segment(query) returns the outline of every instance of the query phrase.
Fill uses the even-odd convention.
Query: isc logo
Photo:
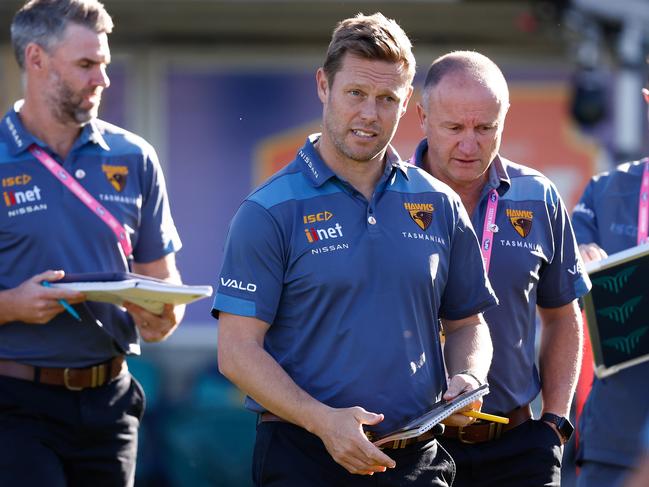
[[[333,217],[332,213],[328,211],[318,212],[320,213],[311,214],[303,216],[303,220],[304,224],[314,223],[318,222],[327,221]]]
[[[2,178],[2,187],[10,187],[14,186],[25,185],[29,183],[32,179],[30,175],[26,174],[24,174],[13,177]]]

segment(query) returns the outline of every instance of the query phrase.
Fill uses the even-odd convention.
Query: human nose
[[[100,86],[103,88],[108,88],[110,85],[110,78],[108,77],[107,70],[106,66],[100,65],[95,72],[93,81],[96,86]]]
[[[368,121],[372,121],[376,120],[377,116],[377,105],[376,100],[368,96],[363,102],[361,106],[360,115],[363,120]]]
[[[478,144],[476,135],[472,132],[468,132],[463,134],[460,140],[459,144],[459,148],[461,152],[467,154],[471,154],[475,152]]]

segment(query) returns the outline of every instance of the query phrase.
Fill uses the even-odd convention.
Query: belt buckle
[[[463,443],[468,444],[474,444],[483,441],[491,441],[495,439],[499,439],[502,434],[503,424],[497,424],[493,422],[489,422],[488,434],[486,440],[482,440],[476,441],[468,440],[463,437],[464,433],[464,426],[458,427],[458,440]],[[472,426],[471,424],[466,427]]]
[[[458,429],[458,435],[457,437],[460,442],[466,444],[473,444],[477,442],[473,441],[464,438],[464,434],[465,432],[464,430],[465,426],[459,426]]]
[[[75,391],[80,391],[84,388],[71,385],[69,381],[69,376],[70,368],[65,368],[63,374],[63,379],[64,385],[68,390]]]

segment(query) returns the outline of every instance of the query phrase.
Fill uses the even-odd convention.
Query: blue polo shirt
[[[583,269],[567,211],[554,185],[539,172],[497,156],[489,168],[488,181],[483,189],[480,201],[470,219],[481,240],[490,190],[496,189],[499,195],[496,219],[497,230],[494,235],[489,273],[489,279],[500,302],[499,306],[487,310],[484,316],[490,328],[494,350],[493,359],[488,377],[491,393],[484,398],[483,409],[487,412],[503,414],[532,401],[540,393],[541,383],[535,360],[536,306],[551,308],[562,306],[587,293],[591,284]],[[423,140],[416,149],[414,161],[421,168],[428,146],[427,141]]]
[[[52,156],[130,232],[135,262],[151,262],[179,249],[181,244],[170,214],[163,175],[153,148],[140,137],[100,120],[94,120],[84,127],[67,158],[63,160],[24,128],[17,112],[22,105],[20,101],[0,122],[0,183],[2,194],[0,202],[0,290],[15,288],[28,278],[50,269],[62,269],[67,273],[74,273],[129,270],[129,262],[124,255],[113,232],[27,150],[34,142]],[[0,359],[11,359],[38,366],[63,367],[82,367],[101,362],[122,352],[139,352],[137,333],[129,314],[112,304],[89,302],[75,306],[84,320],[81,324],[64,311],[44,326],[14,322],[0,326]]]
[[[641,426],[649,415],[649,388],[646,384],[649,373],[649,363],[645,362],[623,370],[604,379],[595,379],[580,420],[580,441],[579,456],[581,460],[596,461],[632,468],[642,446]],[[643,169],[643,160],[619,165],[615,170],[597,175],[591,179],[573,213],[572,219],[579,244],[596,243],[609,254],[615,253],[636,246],[637,242],[638,203]]]
[[[427,410],[447,388],[439,339],[439,318],[458,320],[479,312],[496,302],[484,273],[478,244],[463,206],[455,193],[423,171],[400,160],[394,152],[389,151],[385,170],[370,201],[331,171],[313,147],[318,135],[311,136],[292,162],[255,191],[242,204],[231,223],[213,310],[261,319],[270,325],[263,346],[301,388],[323,403],[336,407],[362,406],[370,411],[385,414],[385,419],[375,430],[382,433]],[[257,413],[264,410],[248,397],[246,406]]]

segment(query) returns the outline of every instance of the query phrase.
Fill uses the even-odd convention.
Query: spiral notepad
[[[434,404],[432,408],[425,413],[410,421],[402,427],[378,438],[372,438],[374,445],[379,446],[390,441],[406,439],[419,436],[432,428],[446,418],[470,404],[490,392],[488,384],[484,384],[474,390],[465,392],[461,394],[449,401],[441,401]]]

